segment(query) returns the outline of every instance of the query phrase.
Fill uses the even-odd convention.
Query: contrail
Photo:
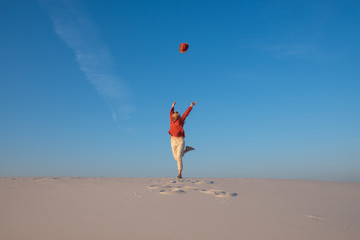
[[[83,8],[78,1],[54,1],[38,0],[39,3],[47,13],[53,22],[55,32],[66,45],[73,50],[80,68],[97,91],[105,100],[108,104],[115,122],[119,119],[127,119],[134,110],[134,106],[128,103],[131,93],[125,83],[117,74],[115,70],[115,63],[106,45],[101,41],[96,27],[86,12],[82,10]]]

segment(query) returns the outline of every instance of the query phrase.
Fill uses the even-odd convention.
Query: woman
[[[188,116],[196,102],[192,102],[189,108],[184,112],[183,116],[180,116],[179,112],[173,110],[176,103],[176,100],[172,105],[172,107],[170,111],[170,128],[169,133],[171,136],[171,144],[173,155],[178,164],[178,170],[179,172],[177,178],[182,178],[182,174],[183,166],[182,159],[185,153],[189,151],[194,150],[194,148],[187,146],[184,150],[185,142],[184,140],[185,136],[183,126],[185,122],[186,117]]]

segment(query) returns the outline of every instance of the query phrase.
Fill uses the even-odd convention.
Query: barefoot
[[[186,146],[186,150],[189,151],[195,150],[195,148],[188,146]]]
[[[184,154],[190,151],[195,150],[193,147],[187,146],[186,147],[184,151]]]
[[[176,178],[178,179],[182,179],[182,175],[179,174]]]

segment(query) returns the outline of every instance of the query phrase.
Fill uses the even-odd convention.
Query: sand
[[[258,240],[360,240],[360,183],[325,182],[318,181],[224,178],[187,178],[180,180],[172,178],[66,178],[40,177],[38,178],[0,178],[0,239],[5,240],[65,240],[116,240],[146,239],[151,240],[171,239],[206,240],[232,239]]]

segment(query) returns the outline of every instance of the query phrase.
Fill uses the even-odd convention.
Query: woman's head
[[[174,121],[176,121],[180,116],[179,112],[175,111],[172,115],[173,122]]]

